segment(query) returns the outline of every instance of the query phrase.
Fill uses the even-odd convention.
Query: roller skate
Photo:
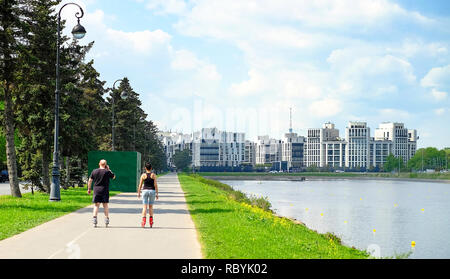
[[[146,223],[146,217],[142,217],[141,227],[144,228]]]
[[[151,229],[153,225],[153,216],[150,216],[150,218],[149,223]]]
[[[108,227],[109,223],[109,217],[106,217],[105,220],[105,226]]]
[[[97,218],[95,215],[92,220],[92,222],[95,228],[96,226],[97,228]]]

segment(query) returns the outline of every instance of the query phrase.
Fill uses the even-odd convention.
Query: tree
[[[148,116],[141,108],[142,103],[139,98],[139,94],[133,90],[127,78],[125,76],[117,89],[113,92],[115,117],[115,146],[116,150],[129,151],[137,151],[141,153],[143,162],[150,162],[155,170],[160,171],[166,169],[166,159],[163,146],[157,135],[158,130],[152,121],[145,120]],[[111,107],[113,102],[112,98],[108,98]],[[126,99],[121,96],[122,92],[126,93]]]
[[[444,150],[439,150],[433,147],[429,147],[425,148],[422,148],[416,151],[415,156],[408,161],[408,168],[415,170],[437,169],[437,170],[446,168],[448,159],[446,156],[446,152],[444,148]]]
[[[7,164],[10,180],[11,195],[15,197],[21,197],[17,168],[17,159],[15,143],[15,130],[16,126],[15,121],[14,105],[13,101],[17,86],[17,70],[20,53],[23,48],[23,38],[27,31],[27,26],[24,21],[24,16],[21,7],[24,3],[18,0],[2,0],[0,3],[1,10],[0,15],[0,73],[0,95],[4,101],[4,106],[2,116],[2,120],[5,132],[6,144],[6,152]]]
[[[21,93],[17,97],[17,106],[18,124],[24,143],[20,151],[19,159],[24,168],[23,179],[32,181],[32,184],[47,192],[50,192],[50,166],[52,155],[53,133],[54,129],[55,79],[56,46],[57,36],[57,15],[54,10],[60,0],[28,0],[26,8],[30,30],[26,35],[27,51],[23,56],[20,67],[19,89]],[[61,46],[68,40],[64,35],[61,39]],[[65,67],[63,58],[61,60],[61,68]]]
[[[183,149],[185,150],[175,152],[175,153],[173,156],[173,162],[174,164],[177,168],[179,170],[187,171],[188,167],[190,166],[192,162],[192,158],[191,153],[189,149]]]
[[[384,171],[389,172],[396,170],[398,171],[400,166],[400,171],[402,168],[403,170],[405,166],[403,160],[404,159],[400,156],[401,157],[395,157],[391,152],[386,159],[386,161],[383,165],[383,167]]]

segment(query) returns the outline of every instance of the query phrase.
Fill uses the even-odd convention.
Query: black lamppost
[[[115,86],[117,82],[122,82],[123,80],[121,79],[119,79],[115,81],[113,85],[113,89],[111,94],[112,102],[112,151],[115,151],[115,110],[114,112],[115,101],[114,94],[115,90]],[[122,92],[120,95],[120,96],[122,99],[126,99],[128,96],[126,92]]]
[[[77,12],[75,16],[78,20],[77,25],[73,28],[72,33],[75,39],[81,39],[85,36],[86,32],[85,28],[80,24],[80,18],[84,17],[84,12],[82,8],[78,4],[74,3],[67,3],[61,7],[58,13],[57,26],[57,42],[56,49],[57,47],[56,64],[56,79],[55,102],[55,109],[54,114],[55,120],[54,143],[53,163],[52,172],[52,180],[50,190],[50,201],[60,201],[60,181],[59,158],[59,146],[58,142],[59,132],[59,115],[60,93],[60,75],[59,71],[60,65],[60,36],[61,12],[63,8],[69,5],[76,5],[80,9],[81,13]]]

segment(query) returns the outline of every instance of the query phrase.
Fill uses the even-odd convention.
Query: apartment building
[[[273,139],[268,136],[258,136],[258,139],[256,143],[256,148],[255,152],[256,156],[255,160],[257,165],[264,164],[270,164],[274,162],[278,162],[281,161],[281,148],[282,142],[281,140]]]
[[[291,169],[298,170],[304,166],[304,151],[306,140],[304,136],[299,136],[291,131],[285,134],[283,139],[281,143],[281,161],[287,162],[287,170],[293,170]]]
[[[244,160],[243,164],[254,167],[256,164],[256,143],[252,142],[253,141],[246,140],[244,146]]]
[[[173,132],[159,132],[158,135],[160,141],[162,142],[167,160],[167,167],[175,167],[173,163],[173,156],[176,152],[188,149],[192,151],[192,134],[185,134]]]
[[[203,128],[202,130],[193,134],[192,151],[193,166],[198,167],[236,167],[241,165],[245,160],[245,134],[241,133],[227,132],[221,131],[216,128]]]
[[[335,128],[334,123],[325,123],[322,128],[314,128],[308,129],[308,135],[306,140],[305,153],[305,166],[329,167],[338,168],[361,168],[382,167],[390,153],[397,157],[401,156],[405,163],[414,156],[417,146],[417,131],[404,128],[404,123],[381,123],[375,132],[375,137],[370,137],[370,130],[366,122],[352,121],[348,123],[345,132],[345,139],[339,138],[339,130]]]
[[[325,123],[321,128],[312,128],[308,129],[306,138],[292,132],[292,127],[281,140],[272,138],[268,136],[259,136],[256,142],[245,140],[245,134],[221,131],[216,128],[205,128],[192,134],[186,134],[166,132],[159,134],[166,153],[168,166],[173,167],[173,155],[178,151],[186,149],[191,150],[193,167],[229,167],[252,166],[266,164],[277,165],[279,169],[296,170],[311,166],[338,168],[363,168],[382,167],[390,153],[397,157],[401,156],[405,163],[415,155],[418,140],[417,131],[405,128],[404,124],[393,122],[381,123],[375,131],[375,136],[371,138],[370,129],[366,122],[350,121],[345,130],[345,139],[340,138],[338,130],[332,122]]]
[[[369,166],[370,153],[369,152],[370,132],[370,128],[368,127],[366,122],[349,122],[346,128],[345,139],[347,143],[346,146],[346,153],[345,166],[351,168],[361,167],[368,168]]]
[[[334,154],[342,154],[342,150],[334,153],[335,144],[339,144],[340,139],[339,136],[339,130],[335,128],[335,124],[328,122],[323,125],[322,128],[312,128],[308,129],[307,134],[305,153],[305,164],[307,167],[312,166],[323,167],[328,165],[328,143],[332,145],[330,149],[333,155],[333,160],[329,163],[334,162]]]
[[[381,123],[375,131],[375,140],[383,140],[392,142],[391,150],[392,154],[396,157],[402,157],[404,162],[406,162],[412,158],[415,154],[417,146],[417,131],[405,128],[404,123],[389,122],[384,122],[386,123]]]

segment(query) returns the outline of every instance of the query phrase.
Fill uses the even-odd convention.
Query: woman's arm
[[[143,178],[144,174],[141,175],[139,186],[138,189],[138,198],[140,198],[140,195],[143,182]]]
[[[153,173],[152,173],[154,181],[154,183],[156,194],[156,199],[159,199],[158,194],[158,189],[157,180],[157,176]]]

